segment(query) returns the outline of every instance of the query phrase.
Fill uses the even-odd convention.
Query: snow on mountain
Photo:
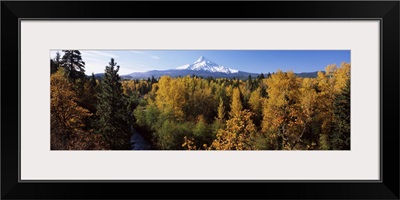
[[[188,64],[175,68],[175,70],[189,70],[202,71],[215,72],[219,72],[229,74],[237,73],[239,72],[238,70],[222,66],[219,65],[209,60],[203,56],[202,55],[199,59],[192,64]]]
[[[189,68],[190,66],[190,64],[188,64],[175,68],[178,70],[185,70]]]

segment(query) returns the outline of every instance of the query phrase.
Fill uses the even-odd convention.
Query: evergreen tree
[[[56,55],[54,59],[54,61],[58,64],[59,64],[61,60],[61,56],[59,52],[57,50]]]
[[[252,83],[252,77],[249,73],[248,78],[248,82],[251,83]]]
[[[57,64],[55,63],[53,59],[50,59],[50,70],[51,74],[55,74],[53,73],[57,72],[58,68]]]
[[[261,80],[265,78],[264,74],[262,73],[261,73],[259,78],[261,79]]]
[[[335,150],[341,150],[345,149],[350,150],[350,79],[348,79],[345,86],[342,90],[342,92],[336,96],[333,105],[333,110],[334,114],[333,121],[333,128],[331,138],[330,137],[331,143],[331,148]]]
[[[248,76],[247,85],[247,89],[251,91],[253,91],[254,85],[254,81],[253,83],[252,76],[250,75]]]
[[[81,105],[85,108],[89,110],[90,112],[94,114],[91,118],[91,121],[95,121],[94,120],[96,117],[95,113],[97,112],[96,106],[97,102],[97,95],[98,91],[97,84],[94,74],[92,72],[92,77],[91,75],[90,79],[87,79],[84,84],[84,89],[82,94],[81,95]],[[90,127],[94,126],[93,125],[92,122],[90,122]]]
[[[60,54],[61,53],[57,52],[55,58],[50,60],[51,72],[51,74],[55,73],[58,69],[60,64],[61,58],[60,59]]]
[[[81,54],[79,50],[63,50],[64,54],[61,60],[61,66],[64,67],[67,74],[70,79],[75,81],[77,79],[84,79],[85,77],[85,64],[82,60]]]
[[[94,74],[93,72],[90,80],[90,88],[94,90],[97,85],[96,79]]]
[[[97,131],[102,134],[105,140],[109,145],[111,149],[121,150],[122,149],[130,149],[130,125],[128,117],[127,108],[127,102],[126,98],[123,94],[122,84],[120,82],[120,76],[118,75],[119,67],[112,57],[108,67],[106,65],[105,73],[102,81],[100,84],[100,91],[98,96],[97,113],[98,118],[97,123]]]

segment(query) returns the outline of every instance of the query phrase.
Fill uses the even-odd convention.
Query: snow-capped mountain
[[[218,78],[233,78],[240,79],[244,80],[249,78],[249,76],[256,77],[261,74],[241,71],[227,67],[221,66],[209,60],[203,56],[202,56],[192,64],[183,65],[174,69],[162,70],[152,70],[145,72],[136,72],[129,74],[125,75],[121,75],[121,78],[126,79],[138,79],[159,78],[163,76],[178,77],[192,76],[196,76],[205,78],[209,77]],[[307,73],[301,73],[295,74],[301,77],[308,77],[313,78],[317,76],[317,72],[311,72]],[[99,78],[100,78],[105,74],[102,73],[94,75]]]
[[[191,70],[198,71],[217,72],[229,74],[232,74],[240,72],[238,70],[222,66],[219,65],[209,60],[203,56],[202,56],[192,64],[188,64],[175,68],[175,70]]]

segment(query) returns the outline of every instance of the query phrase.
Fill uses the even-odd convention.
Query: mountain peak
[[[198,60],[195,61],[195,63],[199,63],[205,61],[210,61],[208,59],[203,56],[200,56]]]
[[[219,72],[229,74],[234,73],[238,73],[238,70],[233,69],[222,66],[219,65],[211,61],[203,56],[199,56],[201,57],[192,64],[188,64],[175,68],[177,70],[187,70],[202,71],[215,72]]]

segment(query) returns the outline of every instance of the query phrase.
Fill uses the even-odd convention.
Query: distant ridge
[[[295,75],[296,75],[303,78],[316,78],[318,73],[318,71],[314,72],[309,72],[295,73]],[[324,72],[323,70],[322,72]]]

